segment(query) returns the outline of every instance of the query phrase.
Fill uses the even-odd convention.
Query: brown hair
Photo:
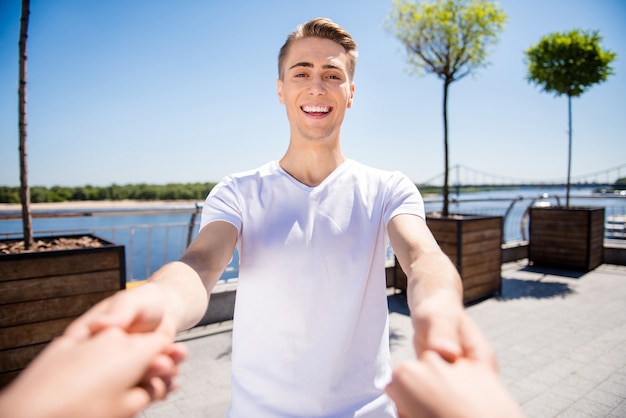
[[[283,80],[283,63],[291,45],[295,41],[309,37],[316,37],[330,40],[342,45],[348,56],[348,66],[347,70],[351,80],[353,79],[356,65],[356,60],[358,55],[356,43],[348,32],[340,26],[329,19],[325,18],[316,18],[298,26],[295,31],[290,34],[279,52],[278,63],[279,78]]]

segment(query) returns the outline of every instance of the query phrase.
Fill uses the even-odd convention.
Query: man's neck
[[[314,187],[320,184],[337,168],[346,160],[340,148],[329,149],[322,147],[311,147],[307,150],[299,150],[290,145],[286,153],[279,162],[280,166],[289,174],[299,182],[308,186]]]

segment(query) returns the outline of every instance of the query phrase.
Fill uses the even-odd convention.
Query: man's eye
[[[341,80],[341,77],[337,75],[329,75],[328,78],[335,80]]]
[[[301,77],[299,78],[306,77],[306,74],[304,73],[298,73],[294,75],[296,76],[294,77]]]

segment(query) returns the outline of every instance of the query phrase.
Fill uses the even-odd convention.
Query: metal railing
[[[160,265],[179,258],[197,233],[202,203],[191,205],[114,209],[66,210],[33,211],[35,235],[41,236],[90,233],[126,247],[127,281],[147,279]],[[563,197],[558,195],[543,195],[531,197],[473,199],[451,199],[450,212],[455,213],[503,217],[503,242],[525,241],[528,237],[528,210],[533,205],[558,205]],[[569,196],[572,206],[605,206],[605,239],[626,239],[624,228],[626,221],[626,196]],[[20,211],[0,212],[0,239],[21,238]],[[435,212],[441,208],[441,199],[425,199],[426,212]],[[237,277],[237,256],[236,253],[223,278]]]
[[[513,198],[467,199],[450,199],[450,213],[471,214],[490,216],[503,216],[503,242],[524,241],[528,240],[529,226],[529,209],[533,206],[560,206],[565,200],[565,196],[557,194],[550,195],[545,193],[538,196],[520,196]],[[626,222],[626,196],[609,194],[607,195],[594,195],[570,196],[570,206],[601,206],[605,208],[605,240],[626,240],[626,232],[623,227]],[[425,199],[426,212],[440,211],[442,201],[441,198]]]
[[[54,236],[87,233],[93,234],[106,240],[125,246],[127,271],[127,281],[141,280],[147,278],[161,265],[179,258],[195,236],[199,228],[199,216],[202,207],[201,203],[191,205],[126,208],[32,211],[35,236]],[[0,212],[0,239],[13,239],[22,238],[20,213],[15,211]]]

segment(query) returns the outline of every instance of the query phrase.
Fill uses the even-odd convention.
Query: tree
[[[572,113],[571,98],[580,96],[590,86],[605,81],[613,72],[610,63],[615,59],[616,54],[607,50],[603,50],[600,45],[602,38],[597,31],[585,31],[573,30],[565,33],[557,32],[545,36],[535,45],[528,49],[525,53],[528,66],[528,81],[541,86],[545,92],[553,92],[558,96],[565,94],[568,98],[568,157],[566,191],[566,206],[569,207],[569,202],[571,183],[572,131]]]
[[[485,0],[440,0],[430,3],[414,3],[408,0],[394,0],[392,10],[387,18],[388,28],[406,47],[409,62],[419,74],[423,72],[436,74],[443,82],[444,172],[443,199],[442,215],[449,216],[449,152],[447,107],[449,85],[472,73],[477,68],[485,66],[489,47],[496,43],[498,36],[503,29],[507,16],[496,4]]]
[[[19,139],[20,177],[20,194],[22,209],[22,220],[24,244],[26,249],[30,249],[33,244],[32,219],[30,204],[30,191],[28,179],[27,156],[27,132],[26,109],[26,81],[27,39],[30,9],[29,8],[29,0],[22,0],[19,43],[19,75],[18,98],[18,117]]]

